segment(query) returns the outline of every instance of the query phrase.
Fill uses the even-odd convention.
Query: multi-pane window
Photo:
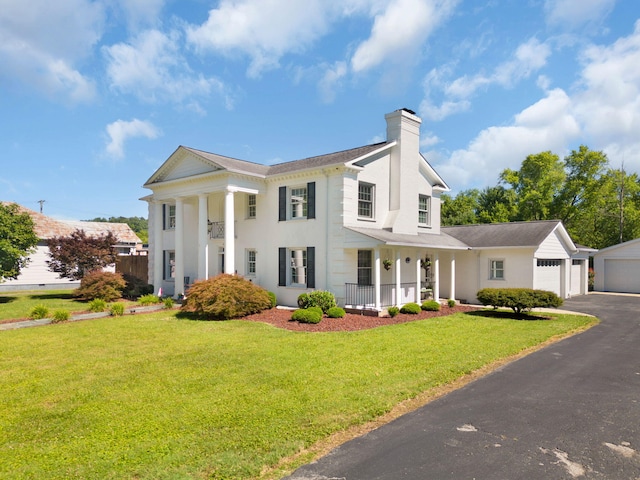
[[[252,219],[256,218],[256,214],[257,196],[254,194],[249,194],[247,198],[247,218]]]
[[[357,277],[357,281],[358,285],[373,285],[372,276],[372,250],[358,250],[358,254]]]
[[[307,270],[307,253],[306,249],[290,249],[290,284],[306,285],[307,281],[306,268]]]
[[[504,260],[490,260],[490,280],[504,280]]]
[[[165,229],[175,229],[176,223],[176,206],[174,205],[165,205],[166,210]]]
[[[164,279],[166,280],[175,278],[175,251],[165,251],[164,266]]]
[[[418,212],[418,223],[421,225],[430,225],[430,197],[426,195],[419,195]]]
[[[290,195],[291,218],[305,218],[307,215],[307,187],[298,187],[296,188],[291,188]]]
[[[247,263],[246,274],[250,276],[255,276],[256,272],[256,251],[251,249],[250,249],[248,250],[247,251]]]
[[[369,183],[359,182],[358,187],[358,216],[365,218],[374,218],[374,185]]]

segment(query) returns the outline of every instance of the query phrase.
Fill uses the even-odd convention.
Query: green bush
[[[292,320],[302,323],[317,324],[322,320],[322,313],[317,310],[318,309],[310,308],[308,309],[299,309],[293,312],[292,316]]]
[[[320,307],[315,306],[311,306],[306,309],[312,311],[319,313],[322,317],[324,314],[324,313]]]
[[[451,308],[455,307],[456,305],[456,301],[453,299],[448,299],[447,302],[448,306]]]
[[[154,294],[148,294],[141,296],[138,300],[138,304],[143,306],[147,306],[157,304],[162,302],[163,300],[161,298]]]
[[[416,303],[407,303],[400,309],[400,313],[411,314],[418,314],[421,310],[421,306]]]
[[[271,300],[266,290],[259,286],[239,276],[227,274],[222,274],[207,280],[196,281],[190,288],[188,296],[182,306],[182,311],[195,314],[204,318],[213,319],[226,319],[239,318],[271,308]]]
[[[107,302],[104,300],[100,298],[96,298],[90,302],[88,306],[89,310],[90,311],[96,313],[105,311],[107,307]]]
[[[153,285],[149,284],[144,280],[130,274],[123,274],[123,278],[126,283],[126,285],[123,291],[123,296],[130,299],[136,299],[142,296],[153,293],[154,289]]]
[[[344,317],[346,313],[344,309],[338,306],[330,308],[327,312],[327,316],[330,318],[342,318]]]
[[[35,306],[31,309],[29,316],[29,318],[34,319],[41,319],[45,318],[49,315],[49,311],[47,307],[44,305],[40,304]]]
[[[58,309],[53,312],[52,319],[52,323],[57,323],[67,321],[70,319],[70,313],[68,310],[64,309]]]
[[[400,309],[396,306],[390,306],[392,307],[388,307],[387,311],[391,318],[395,317],[400,311]]]
[[[120,302],[116,302],[116,303],[111,304],[109,308],[110,314],[112,316],[124,316],[125,306],[124,304]]]
[[[74,295],[79,298],[88,301],[100,298],[106,302],[110,302],[118,299],[122,297],[122,293],[126,285],[126,283],[121,274],[117,273],[100,271],[94,271],[89,273],[82,278],[80,287],[74,291]]]
[[[562,305],[563,300],[553,292],[542,290],[537,290],[525,288],[486,288],[477,292],[477,299],[485,306],[489,305],[495,308],[503,307],[510,308],[517,314],[529,311],[534,308],[556,308]]]
[[[441,307],[441,306],[437,301],[433,300],[430,300],[423,302],[421,306],[421,309],[427,311],[439,311]]]
[[[271,308],[275,308],[277,305],[277,298],[275,293],[274,292],[268,291],[267,293],[269,296],[271,303]]]
[[[171,297],[167,297],[162,300],[165,309],[170,309],[174,307],[174,301]]]
[[[298,306],[303,309],[308,308],[313,306],[320,307],[324,313],[327,313],[330,308],[337,306],[336,300],[334,294],[328,291],[316,290],[311,292],[299,295],[298,300]]]

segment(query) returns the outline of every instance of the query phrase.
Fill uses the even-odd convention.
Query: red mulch
[[[323,318],[319,324],[307,324],[290,320],[293,311],[275,308],[242,318],[243,320],[268,323],[277,327],[294,331],[316,332],[339,331],[353,331],[373,328],[385,325],[399,324],[419,320],[449,315],[460,312],[467,312],[477,310],[477,307],[466,305],[458,305],[451,307],[445,304],[441,306],[441,310],[437,312],[422,311],[415,315],[400,313],[394,317],[379,317],[347,313],[344,318]]]

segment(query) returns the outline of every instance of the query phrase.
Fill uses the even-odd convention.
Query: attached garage
[[[537,261],[535,277],[535,283],[534,288],[544,290],[551,291],[562,297],[562,260],[558,259],[538,259]]]
[[[600,291],[626,293],[640,293],[640,239],[635,239],[627,242],[603,249],[594,255],[594,261],[595,279],[594,283],[596,291]]]

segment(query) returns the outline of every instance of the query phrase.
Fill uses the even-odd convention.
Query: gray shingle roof
[[[537,247],[562,223],[557,220],[547,220],[545,221],[517,222],[494,224],[481,224],[441,227],[441,231],[474,248],[507,247]]]
[[[468,250],[469,246],[444,232],[439,235],[429,234],[417,234],[415,235],[394,233],[390,231],[382,229],[353,227],[344,227],[349,230],[382,242],[388,245],[407,246],[413,246],[423,248],[442,248],[462,250]]]

